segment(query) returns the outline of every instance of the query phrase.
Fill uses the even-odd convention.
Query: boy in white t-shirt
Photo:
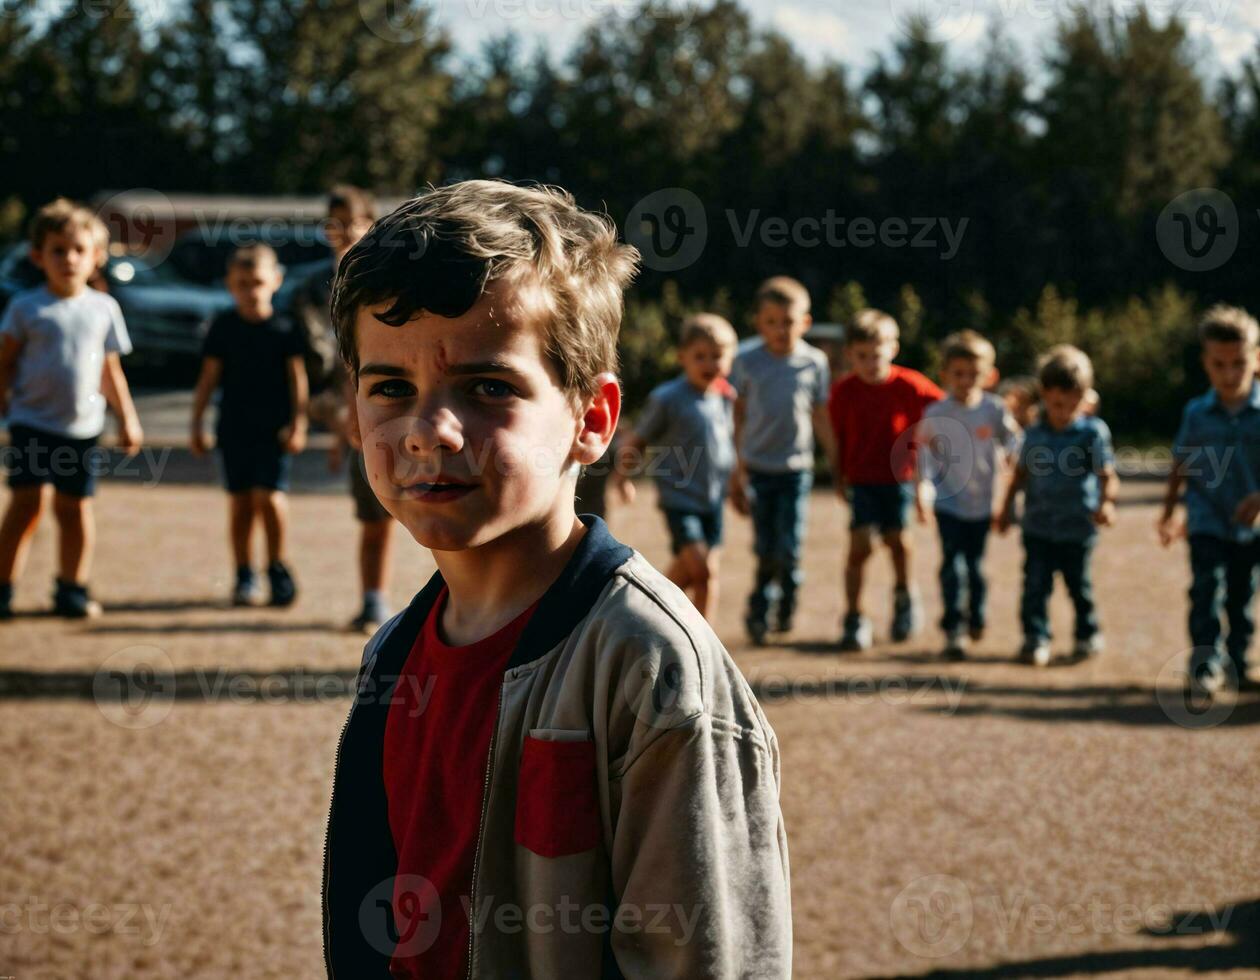
[[[947,637],[943,654],[948,660],[964,658],[963,603],[964,575],[967,595],[967,635],[973,640],[981,639],[985,626],[985,601],[987,586],[981,565],[993,514],[994,487],[1000,452],[1009,460],[1016,447],[1020,429],[1000,398],[984,390],[993,380],[995,352],[991,343],[974,331],[966,330],[948,336],[943,343],[941,380],[947,396],[927,407],[922,421],[919,458],[936,491],[935,512],[943,553],[940,577],[944,610],[941,625]]]
[[[60,529],[60,566],[54,590],[54,613],[73,618],[98,615],[101,606],[89,597],[87,582],[95,527],[91,504],[96,477],[104,464],[103,451],[96,444],[104,425],[107,402],[119,419],[120,447],[130,456],[139,450],[142,432],[119,359],[132,349],[119,305],[110,295],[87,286],[106,258],[102,243],[109,238],[99,218],[86,208],[61,198],[38,210],[30,225],[31,260],[46,276],[46,284],[19,294],[10,303],[0,321],[0,416],[7,416],[10,441],[5,457],[12,494],[0,528],[0,620],[12,617],[13,582],[46,502],[45,484],[53,484],[53,510]]]

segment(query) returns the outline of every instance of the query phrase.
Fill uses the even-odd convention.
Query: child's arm
[[[108,352],[105,357],[101,382],[102,392],[108,404],[119,421],[121,447],[127,456],[133,456],[140,450],[143,437],[143,433],[122,367],[119,352]]]
[[[1120,486],[1120,481],[1114,466],[1107,466],[1101,474],[1102,486],[1102,501],[1094,516],[1095,523],[1106,528],[1115,524],[1116,503]]]
[[[305,446],[308,425],[307,416],[308,381],[303,358],[299,355],[287,357],[286,366],[291,406],[291,423],[280,430],[278,437],[287,453],[299,453]]]
[[[1000,534],[1004,535],[1012,525],[1016,495],[1023,487],[1026,481],[1027,471],[1022,465],[1017,464],[1012,472],[1003,501],[994,519],[994,529]]]
[[[1170,472],[1166,487],[1162,512],[1156,524],[1160,542],[1164,547],[1168,547],[1180,536],[1184,529],[1178,527],[1176,520],[1176,511],[1184,481],[1184,474],[1180,463],[1175,462]]]
[[[735,466],[730,477],[730,500],[739,514],[746,516],[750,513],[751,509],[747,494],[747,472],[742,452],[742,438],[746,406],[745,399],[741,396],[736,399],[733,408],[734,439],[736,456]]]
[[[209,448],[203,429],[203,417],[211,395],[218,386],[222,377],[223,363],[220,358],[212,356],[204,356],[200,374],[195,388],[192,413],[190,446],[194,455],[202,456]]]
[[[9,393],[18,356],[22,348],[22,342],[10,333],[0,335],[0,417],[7,416],[9,405]]]
[[[815,404],[812,416],[812,422],[815,439],[823,449],[827,460],[829,471],[834,475],[837,470],[838,462],[836,441],[832,426],[827,404],[823,402]]]

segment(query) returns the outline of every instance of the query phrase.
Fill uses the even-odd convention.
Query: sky
[[[1053,33],[1054,22],[1069,11],[1072,0],[741,0],[757,24],[783,32],[806,57],[816,62],[832,59],[861,70],[870,66],[877,55],[888,52],[908,20],[917,13],[927,17],[943,40],[964,60],[980,49],[990,25],[996,23],[1029,61],[1036,62]],[[462,53],[474,54],[485,39],[508,32],[517,33],[529,47],[542,46],[563,55],[586,26],[611,18],[628,16],[637,4],[636,0],[437,0],[440,20]],[[1160,20],[1177,9],[1206,61],[1204,75],[1235,70],[1242,59],[1254,51],[1260,38],[1260,0],[1146,0],[1146,7]],[[1135,10],[1138,0],[1086,0],[1091,8],[1124,12]]]

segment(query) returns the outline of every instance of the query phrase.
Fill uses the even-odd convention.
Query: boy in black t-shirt
[[[191,444],[194,455],[203,455],[209,447],[201,424],[212,392],[221,386],[216,432],[230,503],[230,534],[237,577],[232,599],[235,605],[251,605],[257,597],[258,583],[251,564],[250,541],[255,520],[260,516],[266,533],[271,606],[287,606],[296,599],[296,586],[284,560],[287,507],[286,496],[291,453],[301,452],[306,440],[307,383],[301,336],[291,320],[276,314],[271,303],[283,277],[274,249],[260,244],[238,248],[228,263],[226,283],[237,307],[214,318],[204,343],[202,366],[194,397]]]

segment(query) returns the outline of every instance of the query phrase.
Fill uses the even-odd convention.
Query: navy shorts
[[[245,492],[251,489],[267,489],[283,491],[288,490],[291,460],[290,455],[284,451],[278,440],[267,442],[239,442],[231,441],[219,444],[226,487],[229,493]]]
[[[851,521],[850,528],[854,529],[876,527],[881,533],[902,530],[907,526],[910,507],[914,499],[914,482],[886,484],[865,484],[853,485],[850,489]]]
[[[10,487],[15,488],[51,483],[57,492],[76,497],[91,497],[94,493],[96,475],[104,468],[107,458],[107,450],[97,446],[97,438],[72,438],[19,424],[9,427],[10,444],[3,452]]]
[[[670,508],[662,508],[665,515],[671,538],[671,552],[676,555],[686,546],[696,543],[704,543],[711,549],[721,545],[723,526],[722,506],[719,506],[704,512],[692,511]]]

